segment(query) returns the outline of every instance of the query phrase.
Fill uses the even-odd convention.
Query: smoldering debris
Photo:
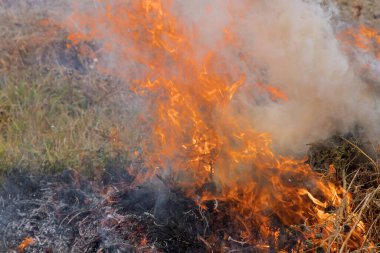
[[[40,175],[32,175],[16,170],[5,179],[1,192],[0,226],[0,252],[15,252],[24,243],[22,252],[206,252],[217,249],[224,250],[237,250],[241,252],[268,252],[272,250],[297,248],[307,243],[303,236],[301,227],[286,227],[274,216],[267,216],[272,219],[273,229],[279,232],[280,237],[270,237],[269,246],[251,245],[240,238],[242,232],[249,233],[250,237],[260,239],[260,231],[247,231],[243,219],[239,225],[232,221],[235,214],[227,212],[233,201],[223,202],[209,201],[203,208],[176,186],[157,178],[153,185],[161,184],[161,191],[157,191],[157,187],[152,187],[147,184],[137,187],[131,187],[129,183],[132,178],[126,171],[120,178],[120,169],[113,168],[105,172],[104,180],[88,181],[72,170],[66,170],[56,176]],[[113,179],[109,181],[109,175],[114,175]]]

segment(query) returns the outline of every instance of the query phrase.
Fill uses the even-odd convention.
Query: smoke
[[[186,32],[194,43],[194,47],[199,47],[199,56],[216,49],[231,66],[237,66],[246,77],[244,86],[239,88],[233,99],[230,109],[252,123],[257,131],[268,132],[273,136],[273,146],[278,153],[304,154],[308,144],[336,134],[342,134],[354,131],[358,126],[363,129],[369,139],[376,140],[379,133],[377,125],[380,121],[377,95],[357,73],[355,64],[349,56],[342,50],[342,46],[335,33],[336,23],[332,18],[338,11],[331,6],[325,6],[319,1],[285,0],[227,1],[198,0],[188,1],[174,0],[170,7],[173,13],[186,24]],[[126,45],[124,39],[113,33],[115,28],[104,27],[101,20],[96,20],[96,13],[93,22],[99,22],[97,32],[103,33],[102,42],[106,41],[108,52],[104,57],[115,72],[120,73],[125,77],[144,75],[144,68],[133,62],[126,62],[125,52],[119,45]],[[268,94],[258,91],[257,82],[269,84],[287,95],[288,100],[272,100]],[[102,10],[102,6],[91,4],[82,4],[80,12],[86,11],[92,13]],[[226,35],[226,29],[234,35],[232,44],[220,46]],[[221,73],[228,72],[224,64]],[[85,30],[71,19],[75,26]],[[149,54],[149,52],[139,52],[143,54]]]
[[[243,51],[253,52],[254,61],[265,67],[270,83],[281,89],[290,97],[286,103],[270,103],[252,109],[255,125],[262,130],[272,133],[275,141],[274,145],[282,151],[301,151],[305,149],[305,144],[325,138],[335,134],[342,134],[353,130],[356,125],[364,127],[370,134],[372,138],[376,138],[379,115],[376,106],[376,98],[370,95],[367,85],[356,75],[352,64],[347,56],[341,51],[341,46],[334,33],[330,13],[323,10],[319,3],[307,3],[299,0],[287,1],[279,0],[277,1],[259,1],[252,8],[245,20],[241,20],[240,27],[240,33],[243,40]]]
[[[273,145],[279,153],[304,153],[308,144],[334,135],[352,132],[359,127],[366,133],[366,137],[374,141],[378,139],[379,130],[377,126],[380,121],[377,95],[357,73],[355,63],[342,49],[342,43],[337,38],[335,31],[337,22],[332,19],[338,12],[333,6],[325,6],[319,1],[285,0],[263,1],[221,1],[176,1],[185,11],[178,11],[204,34],[204,43],[211,46],[219,40],[224,27],[231,27],[239,42],[238,50],[231,48],[224,52],[229,62],[244,66],[248,81],[235,98],[235,107],[237,104],[240,111],[243,106],[247,117],[251,119],[257,130],[271,133],[273,137]],[[257,92],[252,85],[258,81],[268,83],[282,91],[289,97],[288,101],[273,101],[251,93]],[[243,65],[241,61],[241,54],[246,59]]]

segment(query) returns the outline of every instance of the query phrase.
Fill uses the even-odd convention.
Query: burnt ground
[[[299,232],[282,226],[280,238],[276,245],[269,240],[270,248],[255,247],[233,238],[238,238],[244,227],[233,222],[233,215],[227,211],[232,203],[217,203],[213,201],[207,204],[207,208],[202,209],[179,189],[157,178],[142,186],[131,186],[132,178],[124,169],[110,168],[105,171],[103,176],[98,181],[88,181],[72,170],[67,170],[55,175],[32,175],[22,170],[13,170],[3,182],[0,195],[0,252],[191,252],[209,252],[217,250],[228,252],[277,252],[281,249],[288,250],[297,247],[297,240],[302,240],[302,236]],[[25,243],[29,237],[31,243]],[[214,208],[218,204],[218,211]]]
[[[183,196],[177,197],[177,194],[164,189],[159,193],[151,187],[143,186],[132,189],[127,186],[131,178],[126,173],[115,170],[106,171],[101,181],[93,182],[86,180],[70,169],[54,176],[38,175],[31,175],[20,170],[14,170],[4,182],[1,193],[0,226],[0,252],[17,250],[21,242],[26,238],[33,238],[34,242],[25,248],[24,252],[129,252],[164,251],[169,252],[178,251],[178,248],[188,248],[193,252],[199,250],[203,251],[204,245],[196,241],[195,236],[205,229],[205,225],[196,210],[194,203]],[[155,211],[159,203],[161,206],[160,211]],[[170,198],[162,198],[169,193]]]

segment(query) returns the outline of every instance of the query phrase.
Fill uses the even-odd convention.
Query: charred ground
[[[88,181],[72,170],[66,170],[55,175],[31,175],[22,170],[13,170],[2,184],[0,217],[1,223],[0,236],[2,238],[0,250],[5,251],[20,250],[20,245],[27,238],[33,238],[32,242],[25,247],[25,252],[209,252],[213,250],[247,252],[273,252],[297,250],[302,244],[321,252],[317,245],[312,245],[301,233],[307,227],[297,226],[291,227],[283,226],[277,217],[267,214],[273,221],[273,230],[280,228],[279,240],[275,242],[273,237],[270,247],[250,246],[247,242],[235,240],[233,236],[247,229],[243,220],[239,226],[232,222],[234,214],[228,212],[229,208],[235,202],[225,202],[209,201],[206,208],[202,208],[177,187],[158,178],[147,184],[136,187],[129,185],[133,178],[124,170],[109,166],[100,181]],[[255,237],[260,238],[260,231],[249,231]]]

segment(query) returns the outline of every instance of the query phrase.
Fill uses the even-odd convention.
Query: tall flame
[[[154,125],[150,141],[142,144],[145,160],[151,172],[145,172],[143,179],[158,173],[170,174],[182,188],[202,206],[209,200],[228,201],[235,203],[228,211],[235,217],[238,224],[243,223],[248,230],[240,235],[242,241],[258,244],[260,240],[265,243],[271,233],[276,233],[272,229],[270,217],[276,216],[286,226],[305,224],[314,228],[309,232],[314,243],[337,251],[347,238],[347,248],[359,248],[363,242],[363,224],[356,221],[353,214],[350,222],[354,225],[349,240],[343,232],[342,224],[337,224],[335,212],[325,212],[330,207],[337,208],[345,203],[343,212],[349,213],[349,198],[343,189],[320,179],[304,161],[275,155],[270,147],[272,141],[270,134],[257,132],[238,101],[236,96],[244,85],[255,88],[254,92],[266,92],[271,99],[284,104],[289,98],[277,88],[261,83],[250,84],[243,69],[228,61],[222,52],[224,47],[237,46],[233,33],[226,27],[224,32],[226,36],[211,50],[203,46],[197,36],[197,31],[189,32],[187,27],[175,16],[171,14],[171,0],[115,1],[97,0],[98,7],[96,14],[88,13],[75,13],[70,17],[74,24],[84,29],[79,32],[70,27],[73,32],[69,37],[74,45],[84,40],[97,40],[102,42],[102,53],[113,55],[113,60],[126,66],[125,73],[115,72],[112,66],[102,67],[108,72],[116,75],[131,83],[131,90],[145,98],[150,109],[150,116]],[[254,228],[260,232],[260,239],[251,234]],[[335,234],[339,234],[339,238],[331,242],[330,237]],[[314,236],[319,232],[322,236]],[[321,233],[321,227],[325,228]]]

